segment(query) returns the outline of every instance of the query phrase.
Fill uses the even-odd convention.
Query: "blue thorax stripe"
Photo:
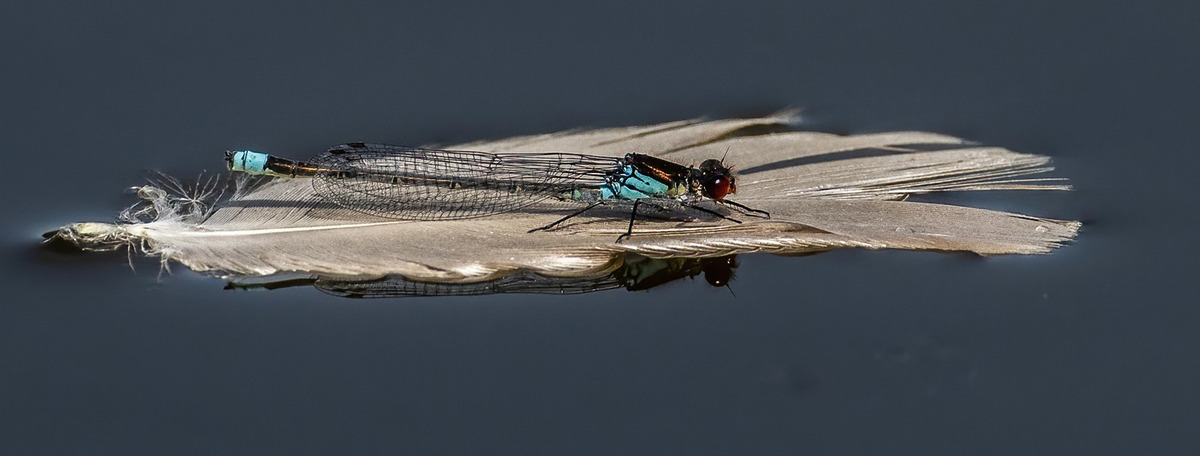
[[[669,189],[669,185],[639,172],[633,166],[625,165],[601,188],[601,199],[618,199],[633,200],[665,195]]]

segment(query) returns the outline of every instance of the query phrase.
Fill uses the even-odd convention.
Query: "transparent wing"
[[[480,152],[439,150],[387,145],[352,143],[336,147],[311,160],[320,170],[313,178],[314,189],[321,196],[343,207],[379,216],[411,220],[446,220],[478,217],[517,210],[554,197],[558,197],[578,188],[598,187],[604,183],[605,173],[619,166],[618,158],[562,153],[514,154],[493,154]]]

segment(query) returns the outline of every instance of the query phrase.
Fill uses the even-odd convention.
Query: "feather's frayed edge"
[[[169,262],[179,252],[147,235],[150,230],[167,228],[174,229],[194,228],[217,209],[227,196],[243,194],[255,180],[240,176],[200,175],[194,180],[186,183],[174,177],[158,172],[152,172],[145,185],[132,187],[130,191],[138,196],[138,200],[118,214],[116,223],[87,222],[71,224],[61,227],[42,242],[64,241],[84,251],[95,252],[110,252],[125,248],[129,257],[129,265],[133,269],[133,255],[137,254],[159,258],[161,272],[170,272]]]

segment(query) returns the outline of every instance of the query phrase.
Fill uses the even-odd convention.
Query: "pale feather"
[[[417,280],[457,282],[495,278],[519,269],[560,276],[587,275],[605,269],[619,253],[635,253],[653,257],[696,257],[758,252],[792,254],[848,247],[964,251],[987,255],[1046,253],[1074,238],[1080,223],[987,210],[898,200],[915,193],[970,190],[1068,190],[1063,181],[1029,179],[1024,176],[1051,170],[1047,157],[976,145],[944,134],[902,132],[847,136],[791,130],[794,112],[764,118],[675,122],[650,126],[573,131],[447,146],[443,148],[492,152],[569,152],[614,156],[635,152],[660,156],[692,166],[707,158],[723,158],[738,171],[738,193],[729,199],[771,213],[769,220],[731,213],[745,223],[737,224],[696,213],[693,220],[638,218],[633,237],[617,244],[628,223],[628,207],[593,210],[554,231],[527,233],[557,219],[578,205],[564,202],[484,218],[449,221],[402,221],[369,216],[322,201],[306,179],[279,179],[258,183],[222,201],[200,221],[194,209],[173,209],[170,202],[157,201],[152,220],[128,216],[126,223],[68,225],[57,236],[86,248],[102,249],[127,244],[196,270],[236,276],[259,276],[290,272],[350,276],[398,274]],[[147,199],[166,198],[147,186]]]

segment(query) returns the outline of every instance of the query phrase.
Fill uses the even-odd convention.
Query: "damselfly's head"
[[[701,163],[698,168],[699,173],[695,178],[700,191],[704,196],[716,200],[722,200],[726,195],[736,193],[736,188],[735,179],[730,169],[724,165],[721,160],[713,159],[708,159]]]
[[[736,255],[729,255],[727,256],[702,259],[701,263],[705,278],[708,283],[715,287],[727,286],[734,276],[734,271],[738,266],[736,259]]]

